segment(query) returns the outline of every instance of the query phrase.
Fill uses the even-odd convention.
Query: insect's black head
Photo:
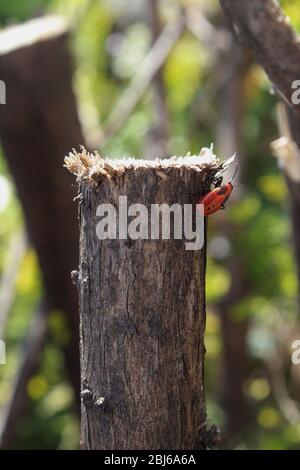
[[[223,181],[223,177],[221,175],[220,177],[216,177],[213,182],[213,183],[215,187],[219,187],[221,186]]]

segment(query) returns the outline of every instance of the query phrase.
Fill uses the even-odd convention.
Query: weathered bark
[[[237,32],[254,53],[257,60],[262,66],[277,90],[295,111],[300,115],[300,107],[297,102],[292,100],[292,96],[295,90],[291,87],[293,82],[299,80],[300,72],[300,38],[292,28],[289,21],[284,14],[276,0],[220,0],[222,6],[233,26],[234,31]]]
[[[68,36],[66,27],[59,18],[45,18],[7,29],[0,33],[0,78],[6,82],[7,104],[1,107],[0,122],[0,137],[6,159],[15,182],[17,191],[24,210],[26,224],[30,239],[36,249],[45,285],[47,310],[61,310],[66,314],[67,324],[70,330],[71,340],[65,348],[68,368],[75,390],[79,390],[79,322],[76,290],[70,279],[70,273],[78,264],[78,234],[76,206],[72,201],[76,191],[71,177],[62,167],[63,158],[70,148],[84,144],[72,89],[72,66],[67,44]]]
[[[203,378],[204,358],[205,296],[205,247],[198,251],[187,251],[183,240],[152,240],[98,240],[95,227],[99,221],[95,211],[100,203],[109,203],[117,207],[119,195],[128,195],[128,204],[141,203],[150,208],[150,204],[195,203],[200,195],[206,192],[216,171],[216,164],[190,166],[163,160],[150,163],[143,161],[115,163],[111,161],[106,174],[104,170],[98,174],[101,181],[96,185],[82,177],[80,201],[80,270],[78,280],[80,295],[81,333],[82,419],[82,446],[86,449],[195,449],[203,446],[201,435],[206,416]],[[82,173],[76,163],[70,160],[67,166],[77,174]],[[87,160],[86,155],[83,159],[86,174],[97,175],[97,163],[94,170],[86,170]]]

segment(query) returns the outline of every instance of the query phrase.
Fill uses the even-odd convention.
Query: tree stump
[[[66,159],[66,167],[77,176],[80,183],[80,267],[78,275],[81,323],[82,445],[83,449],[196,449],[201,447],[200,434],[206,420],[206,414],[203,378],[204,372],[205,286],[205,246],[200,250],[187,250],[184,241],[172,238],[168,239],[115,239],[99,240],[97,236],[98,208],[100,204],[109,204],[118,208],[119,196],[127,195],[128,205],[140,203],[148,207],[152,204],[195,204],[209,189],[214,176],[221,167],[208,150],[197,157],[157,161],[131,160],[107,161],[86,152],[70,154]]]

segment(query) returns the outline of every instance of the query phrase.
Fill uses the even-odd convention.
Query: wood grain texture
[[[195,170],[187,166],[170,167],[164,162],[165,167],[158,172],[156,167],[133,167],[129,165],[112,178],[103,176],[99,185],[86,181],[81,181],[80,198],[80,263],[79,280],[81,327],[82,425],[82,448],[90,449],[195,449],[200,447],[200,430],[206,418],[204,383],[205,275],[205,247],[199,251],[186,251],[183,240],[113,240],[99,241],[96,234],[96,225],[100,219],[96,215],[97,206],[101,203],[117,205],[119,195],[128,195],[128,204],[143,203],[149,207],[153,203],[195,203],[208,189],[217,169],[212,167]]]

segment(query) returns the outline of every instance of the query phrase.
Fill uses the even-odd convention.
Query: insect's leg
[[[213,184],[214,184],[215,188],[218,187],[220,187],[221,186],[223,181],[223,177],[221,177],[223,176],[219,177],[216,179],[215,180]]]
[[[224,210],[226,208],[225,205],[229,198],[229,194],[228,197],[227,195],[220,207],[221,210]]]

